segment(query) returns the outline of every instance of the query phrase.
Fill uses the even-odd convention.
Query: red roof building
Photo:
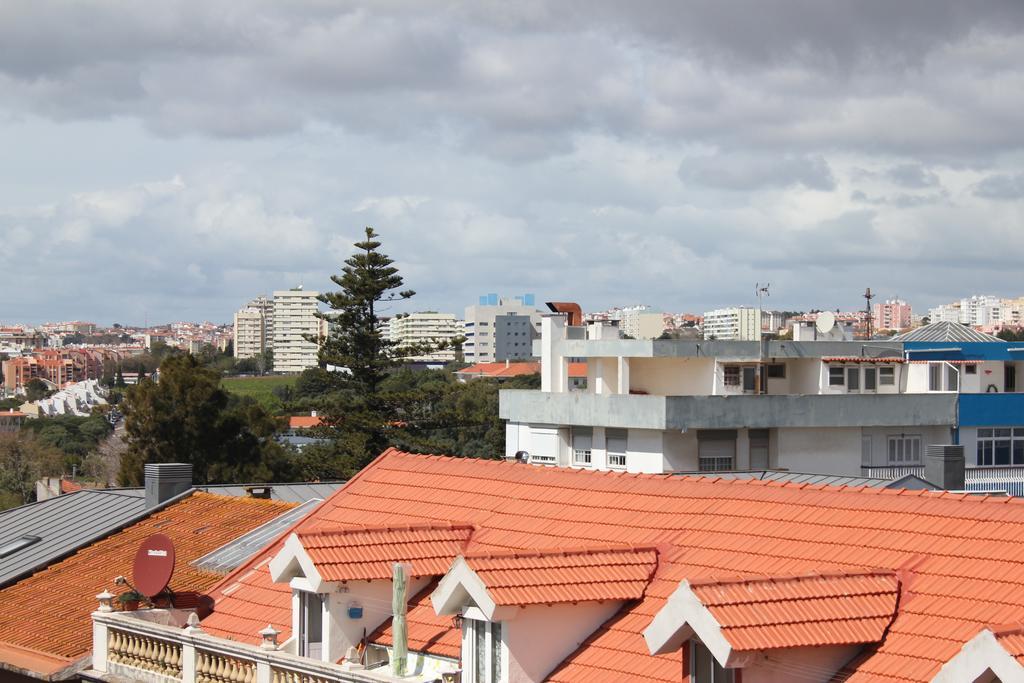
[[[949,493],[531,467],[511,462],[414,455],[390,449],[279,539],[212,588],[216,609],[201,625],[220,650],[256,667],[270,632],[290,654],[270,666],[293,671],[307,660],[319,675],[347,681],[342,666],[356,665],[354,646],[369,641],[366,657],[384,657],[395,639],[388,568],[397,560],[408,564],[408,643],[423,681],[445,666],[462,669],[465,683],[517,681],[745,681],[975,681],[993,666],[1003,680],[1024,680],[1024,589],[1024,499]],[[325,617],[316,644],[294,628],[314,605]],[[124,630],[125,620],[101,622]],[[161,638],[179,638],[171,629]]]

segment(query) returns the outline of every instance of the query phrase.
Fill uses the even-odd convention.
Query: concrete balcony
[[[888,394],[684,396],[614,395],[578,392],[554,393],[526,390],[501,390],[499,404],[499,417],[518,423],[591,426],[665,430],[755,428],[793,428],[889,426],[951,426],[957,423],[957,394]]]

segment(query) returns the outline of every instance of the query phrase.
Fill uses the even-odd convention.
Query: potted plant
[[[121,606],[122,610],[129,611],[138,610],[140,603],[144,598],[143,595],[134,590],[129,590],[119,595],[117,599],[118,602]]]

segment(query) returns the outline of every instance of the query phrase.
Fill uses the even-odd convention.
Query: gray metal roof
[[[242,564],[260,550],[271,542],[287,529],[310,512],[322,501],[314,498],[302,504],[194,561],[192,565],[202,570],[225,574]]]
[[[346,482],[342,481],[329,481],[327,482],[297,483],[262,483],[227,485],[201,485],[196,487],[200,490],[219,495],[240,496],[247,495],[246,487],[254,487],[258,488],[271,487],[271,499],[286,502],[304,503],[316,499],[323,500],[330,496]]]
[[[934,489],[935,487],[924,479],[911,475],[894,480],[853,476],[816,474],[774,470],[750,470],[748,471],[699,472],[679,472],[675,474],[686,476],[701,476],[725,479],[749,480],[753,479],[775,481],[790,483],[820,484],[851,487],[860,486],[875,488]]]
[[[0,511],[0,549],[26,535],[38,536],[41,540],[0,559],[0,586],[42,567],[96,539],[120,528],[145,512],[144,489],[87,489],[22,506]]]
[[[895,342],[1003,342],[997,337],[982,333],[972,328],[958,323],[946,322],[938,322],[920,327],[891,339]]]

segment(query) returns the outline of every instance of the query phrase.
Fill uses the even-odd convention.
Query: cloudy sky
[[[224,321],[251,296],[299,284],[325,289],[365,225],[374,225],[417,296],[411,309],[460,310],[483,293],[536,293],[539,299],[577,300],[588,310],[639,303],[682,312],[754,302],[754,282],[771,282],[771,305],[781,308],[858,308],[866,285],[883,297],[902,296],[920,309],[972,293],[1024,295],[1020,274],[1024,240],[1024,2],[755,0],[494,2],[388,1],[363,4],[318,0],[116,2],[3,0],[0,11],[0,323],[78,318],[104,323],[205,319]]]

